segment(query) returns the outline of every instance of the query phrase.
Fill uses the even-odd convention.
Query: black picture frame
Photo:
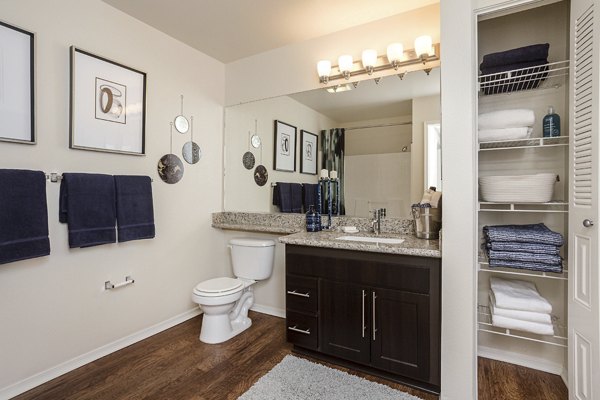
[[[146,73],[71,45],[70,50],[70,125],[69,148],[76,149],[134,155],[145,155],[146,95]]]
[[[278,171],[292,172],[296,172],[296,156],[297,128],[294,126],[278,120],[274,120],[274,144],[273,142],[274,155],[273,159],[274,165],[274,169]]]
[[[0,85],[4,90],[3,96],[9,100],[7,108],[0,104],[0,112],[2,123],[0,127],[0,141],[28,144],[36,144],[35,105],[35,34],[7,23],[0,21],[0,41],[0,47],[4,49],[4,56],[1,60],[0,70],[7,71],[18,71],[16,75],[0,74]]]
[[[305,130],[301,130],[301,142],[299,158],[300,158],[300,172],[306,174],[317,175],[318,156],[318,135]]]

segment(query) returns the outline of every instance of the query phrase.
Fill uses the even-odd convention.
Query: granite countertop
[[[245,224],[237,224],[218,222],[220,223],[213,223],[212,227],[220,229],[240,231],[253,232],[269,233],[278,234],[290,234],[299,232],[302,228],[293,227],[275,226],[267,225]]]
[[[349,234],[339,231],[323,231],[319,232],[301,232],[278,238],[281,243],[296,245],[319,247],[352,250],[396,254],[427,257],[441,258],[441,254],[438,240],[432,240],[418,239],[412,235],[388,233],[384,233],[377,235],[362,232],[355,234]],[[390,244],[366,242],[339,240],[335,239],[342,236],[363,236],[389,238],[400,238],[405,240],[400,244]]]

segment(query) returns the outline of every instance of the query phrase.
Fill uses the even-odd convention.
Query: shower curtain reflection
[[[336,128],[328,130],[321,130],[321,141],[322,159],[321,168],[330,171],[337,171],[337,175],[339,182],[339,215],[345,215],[344,194],[344,174],[345,128]],[[333,209],[332,214],[338,214],[338,210]],[[323,210],[323,214],[327,212],[327,210]],[[332,204],[336,204],[335,200]]]

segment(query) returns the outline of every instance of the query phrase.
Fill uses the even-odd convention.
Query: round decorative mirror
[[[174,120],[174,125],[176,129],[179,133],[184,134],[188,132],[189,128],[189,122],[186,117],[182,115],[178,115]]]
[[[253,134],[251,138],[251,143],[254,148],[259,148],[261,144],[261,140],[259,136],[257,134]]]

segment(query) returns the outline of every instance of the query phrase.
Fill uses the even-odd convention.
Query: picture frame
[[[305,130],[301,130],[300,167],[300,173],[308,174],[317,175],[318,142],[318,135]]]
[[[297,129],[296,127],[281,121],[275,119],[274,124],[274,169],[278,171],[295,172],[296,168],[295,156],[296,152],[296,137]]]
[[[70,52],[71,73],[70,78],[70,129],[69,148],[77,149],[135,155],[145,155],[146,79],[146,73],[78,48],[71,45]]]
[[[0,141],[28,144],[36,144],[35,119],[35,74],[34,70],[35,46],[35,34],[0,21],[0,122]]]

